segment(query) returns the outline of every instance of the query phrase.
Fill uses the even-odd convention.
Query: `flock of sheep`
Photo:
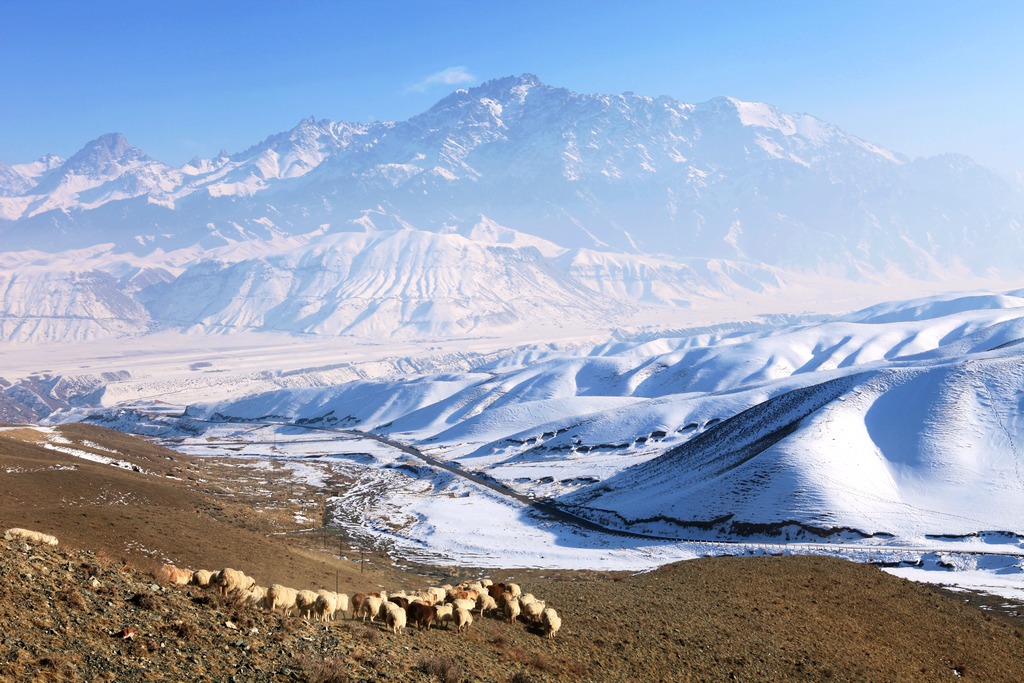
[[[555,610],[528,593],[523,593],[517,584],[495,583],[488,579],[430,588],[413,593],[399,592],[390,595],[383,591],[368,594],[358,593],[349,598],[348,594],[322,590],[298,590],[277,584],[264,588],[256,585],[255,580],[240,571],[229,568],[214,572],[203,570],[192,571],[165,564],[157,573],[157,578],[165,583],[217,588],[222,595],[235,595],[252,606],[290,614],[293,610],[302,618],[325,622],[351,611],[350,618],[373,622],[380,618],[394,634],[398,634],[409,625],[422,630],[434,625],[455,625],[457,632],[464,632],[473,622],[473,615],[499,614],[514,624],[520,616],[527,622],[539,627],[547,637],[553,638],[561,626],[561,619]]]
[[[410,594],[403,591],[389,595],[383,591],[368,594],[358,593],[349,598],[348,594],[322,590],[298,590],[277,584],[264,588],[256,585],[255,579],[238,570],[227,568],[218,571],[182,569],[165,563],[156,573],[157,579],[165,583],[177,585],[195,584],[201,587],[216,587],[222,595],[236,595],[250,605],[288,614],[294,609],[300,617],[324,622],[332,620],[336,614],[351,611],[350,618],[362,617],[363,621],[382,619],[393,633],[399,634],[408,624],[422,630],[434,625],[455,625],[458,632],[464,632],[473,622],[474,609],[479,616],[500,613],[513,624],[521,615],[525,621],[541,628],[547,637],[553,638],[561,626],[561,619],[555,610],[528,593],[522,593],[520,586],[513,583],[495,583],[488,579],[430,588]],[[58,542],[55,537],[40,532],[19,528],[5,530],[4,539],[56,546]]]
[[[40,545],[46,545],[57,546],[58,542],[57,538],[51,535],[36,531],[20,528],[9,528],[4,533],[4,540],[21,540],[25,542]]]

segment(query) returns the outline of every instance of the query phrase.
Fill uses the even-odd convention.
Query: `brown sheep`
[[[427,628],[436,620],[436,612],[434,607],[415,602],[409,604],[407,611],[408,623],[421,630]]]

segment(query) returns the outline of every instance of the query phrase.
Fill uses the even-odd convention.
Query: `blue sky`
[[[959,2],[901,0],[740,1],[481,1],[208,1],[0,0],[0,161],[19,164],[51,151],[66,157],[100,134],[117,131],[155,158],[178,166],[192,157],[239,151],[310,116],[340,120],[404,119],[422,111],[456,87],[511,74],[534,73],[545,83],[582,92],[635,93],[698,102],[720,95],[769,102],[786,111],[811,113],[869,141],[915,156],[951,151],[967,154],[1007,175],[1024,169],[1024,2],[999,0]]]

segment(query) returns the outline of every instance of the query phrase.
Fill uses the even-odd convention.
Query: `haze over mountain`
[[[317,334],[440,336],[508,330],[530,319],[558,317],[567,310],[580,320],[608,320],[613,312],[645,305],[675,307],[788,288],[796,273],[879,280],[895,275],[931,279],[951,274],[986,276],[1019,274],[1023,253],[1020,197],[999,177],[962,156],[909,160],[808,115],[783,113],[769,105],[722,97],[698,104],[634,95],[589,95],[547,85],[527,73],[457,90],[420,115],[402,122],[342,123],[310,118],[245,150],[171,168],[133,147],[119,133],[100,136],[66,161],[55,157],[0,168],[0,236],[7,251],[43,251],[4,256],[6,291],[0,306],[4,338],[17,341],[85,339],[173,326],[207,330],[268,329]],[[74,249],[76,257],[55,259],[44,255]]]

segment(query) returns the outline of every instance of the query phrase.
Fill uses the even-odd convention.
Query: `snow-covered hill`
[[[462,372],[395,380],[351,382],[328,388],[287,389],[187,409],[188,417],[216,420],[301,420],[304,424],[375,431],[414,443],[429,453],[532,494],[549,497],[602,524],[660,536],[715,538],[722,533],[819,533],[828,538],[882,538],[910,544],[929,535],[961,535],[989,531],[1020,532],[1024,524],[1024,426],[1019,405],[1024,391],[1024,292],[946,296],[879,306],[843,318],[773,329],[606,344],[581,352],[528,350]]]

